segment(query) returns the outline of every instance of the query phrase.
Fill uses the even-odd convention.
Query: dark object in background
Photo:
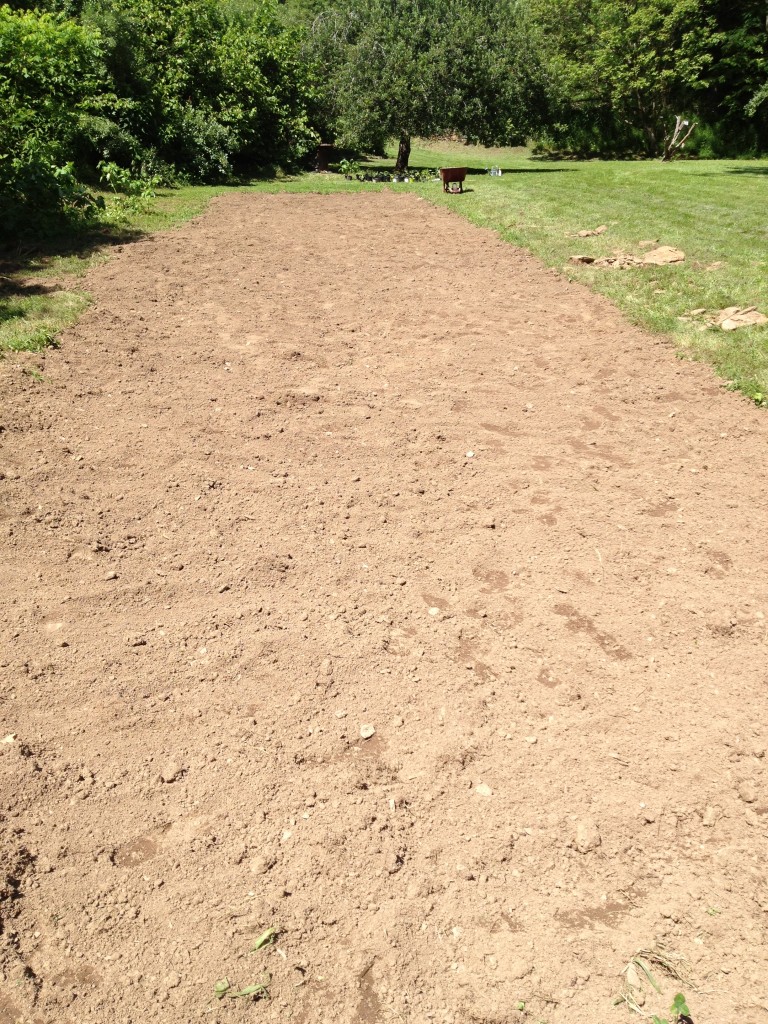
[[[327,172],[329,169],[329,164],[333,157],[335,147],[331,144],[320,144],[317,148],[315,162],[315,172]]]

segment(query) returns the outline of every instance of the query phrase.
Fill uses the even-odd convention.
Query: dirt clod
[[[758,790],[752,781],[745,780],[741,782],[738,787],[738,792],[740,799],[749,804],[757,802],[758,797]]]
[[[252,873],[256,875],[264,875],[274,866],[276,859],[274,856],[266,854],[260,854],[253,857],[249,862],[249,868]]]
[[[577,824],[572,844],[579,853],[585,854],[597,849],[601,844],[601,836],[596,823],[590,819],[586,819],[581,821]]]
[[[183,772],[182,766],[176,762],[171,762],[164,766],[160,773],[160,778],[163,783],[169,784],[178,780],[181,776]]]
[[[768,317],[754,307],[742,308],[734,306],[719,311],[715,316],[714,323],[726,331],[732,331],[747,326],[760,326],[768,323]]]
[[[643,264],[648,265],[661,266],[683,262],[685,259],[685,254],[682,250],[668,246],[661,246],[645,253],[642,259]]]

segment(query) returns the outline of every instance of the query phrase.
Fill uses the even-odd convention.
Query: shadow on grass
[[[111,247],[133,243],[147,236],[152,232],[125,222],[102,220],[86,226],[68,227],[59,227],[44,233],[37,233],[32,229],[18,231],[16,241],[12,244],[0,244],[0,277],[33,275],[46,270],[51,261],[58,258],[71,258],[85,260],[102,250],[107,252]],[[236,178],[215,188],[238,190],[249,183],[274,179],[275,168],[269,167],[251,175]],[[173,199],[178,190],[174,185],[160,189],[155,198],[160,201]],[[127,222],[146,211],[141,209],[133,211],[128,210],[124,216]]]
[[[58,283],[53,283],[20,281],[13,278],[0,276],[0,304],[9,298],[18,299],[27,298],[33,296],[49,295],[62,289]],[[0,308],[0,319],[2,319],[2,308]]]
[[[0,246],[0,357],[13,352],[35,352],[56,345],[55,335],[73,320],[71,303],[78,293],[76,283],[72,289],[60,280],[38,280],[37,275],[49,274],[56,259],[81,261],[84,268],[92,257],[113,247],[136,241],[145,235],[144,231],[120,225],[96,224],[71,230],[60,229],[45,234],[25,233],[17,238],[14,244]],[[70,274],[69,268],[61,276],[66,279]]]
[[[533,167],[529,168],[507,167],[502,164],[493,164],[499,166],[504,174],[534,174],[568,172],[573,172],[578,169],[571,167]],[[367,170],[394,173],[395,161],[376,161],[370,160],[360,164]],[[485,167],[469,166],[463,165],[459,159],[455,163],[439,165],[446,167],[466,167],[467,175],[487,175],[489,170]],[[409,164],[409,172],[437,171],[438,164]]]
[[[768,166],[761,166],[759,167],[729,167],[725,169],[727,174],[765,176],[768,177]]]
[[[59,331],[75,321],[87,301],[78,280],[95,262],[108,258],[111,249],[138,242],[156,232],[164,230],[195,216],[205,208],[209,199],[223,191],[225,186],[219,185],[190,194],[182,188],[163,188],[150,206],[112,203],[103,220],[86,225],[51,227],[44,231],[34,225],[34,214],[15,218],[18,226],[13,242],[6,241],[7,233],[0,247],[0,356],[7,351],[37,351],[53,343]],[[254,179],[269,180],[275,172],[269,167],[254,177],[228,182],[235,191]]]
[[[103,249],[136,241],[147,234],[137,229],[108,225],[96,225],[90,228],[41,236],[28,235],[18,240],[14,246],[3,246],[0,250],[0,296],[7,295],[10,290],[17,294],[24,293],[25,286],[12,277],[31,275],[44,271],[55,258],[78,258],[84,260]]]

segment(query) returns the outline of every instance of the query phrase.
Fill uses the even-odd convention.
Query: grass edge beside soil
[[[764,231],[755,219],[745,220],[747,206],[737,198],[745,189],[755,199],[768,171],[767,161],[689,161],[662,168],[657,162],[559,161],[537,159],[521,149],[504,150],[416,140],[411,158],[414,166],[466,165],[472,170],[467,182],[470,191],[461,198],[445,196],[435,183],[394,185],[348,181],[339,175],[308,173],[259,180],[235,186],[190,186],[164,191],[139,209],[122,211],[122,216],[85,257],[77,253],[30,262],[16,277],[55,278],[60,285],[84,274],[97,261],[108,259],[110,246],[152,232],[170,230],[204,212],[212,199],[227,192],[340,194],[385,190],[414,192],[436,206],[446,207],[478,226],[492,230],[502,240],[526,250],[546,266],[608,298],[630,322],[670,341],[678,357],[709,363],[730,390],[738,390],[759,406],[768,407],[768,328],[743,328],[728,334],[685,315],[692,309],[755,305],[768,311],[768,285],[760,285],[761,273],[768,282],[768,263],[759,256]],[[634,212],[641,205],[650,236],[659,235],[664,243],[680,245],[689,254],[686,265],[651,271],[602,271],[586,266],[568,265],[568,255],[578,251],[598,255],[635,246],[641,230]],[[38,350],[55,342],[56,334],[74,322],[89,300],[83,291],[62,291],[61,286],[27,323],[25,343],[7,342],[9,330],[0,299],[0,351]],[[599,238],[575,239],[576,228],[594,227],[604,219],[611,229]],[[705,264],[725,252],[725,268],[713,274]],[[490,178],[481,172],[492,163],[504,168],[503,178]],[[369,168],[392,167],[392,154],[366,163]],[[722,225],[741,213],[738,231],[724,232]],[[698,189],[705,196],[698,208],[689,191]],[[734,189],[728,175],[740,174],[742,189]]]
[[[57,336],[76,322],[92,300],[87,291],[73,285],[93,267],[109,259],[111,250],[154,232],[174,229],[204,212],[211,200],[227,190],[224,186],[187,186],[161,190],[156,197],[139,204],[126,204],[112,194],[101,193],[107,204],[107,216],[104,221],[81,233],[43,240],[24,256],[6,257],[6,263],[11,265],[8,273],[0,275],[0,359],[14,353],[39,353],[57,345]]]

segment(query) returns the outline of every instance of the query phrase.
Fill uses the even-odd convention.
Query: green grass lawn
[[[756,306],[768,315],[768,161],[681,161],[673,163],[556,160],[538,158],[521,149],[487,149],[443,142],[417,144],[411,152],[412,167],[467,166],[470,170],[464,196],[444,196],[439,183],[384,185],[348,182],[338,175],[310,174],[255,182],[246,188],[256,192],[338,193],[382,190],[412,191],[527,249],[543,261],[610,298],[634,322],[670,337],[680,356],[710,361],[725,380],[768,407],[768,327],[745,327],[730,333],[704,324],[703,318],[679,319],[698,307],[713,312],[728,306]],[[185,188],[159,195],[147,212],[134,216],[124,230],[140,232],[167,228],[199,212],[221,188]],[[639,241],[649,239],[684,250],[686,262],[663,268],[599,269],[568,264],[571,254],[602,256],[621,251],[640,255]],[[0,347],[9,347],[20,324],[3,314],[3,302],[13,301],[13,294],[0,298]],[[24,272],[61,274],[71,268],[61,258]],[[604,224],[609,228],[602,236],[580,239],[575,233]],[[369,167],[393,167],[392,155],[370,162]],[[491,164],[502,167],[501,178],[482,173]]]

